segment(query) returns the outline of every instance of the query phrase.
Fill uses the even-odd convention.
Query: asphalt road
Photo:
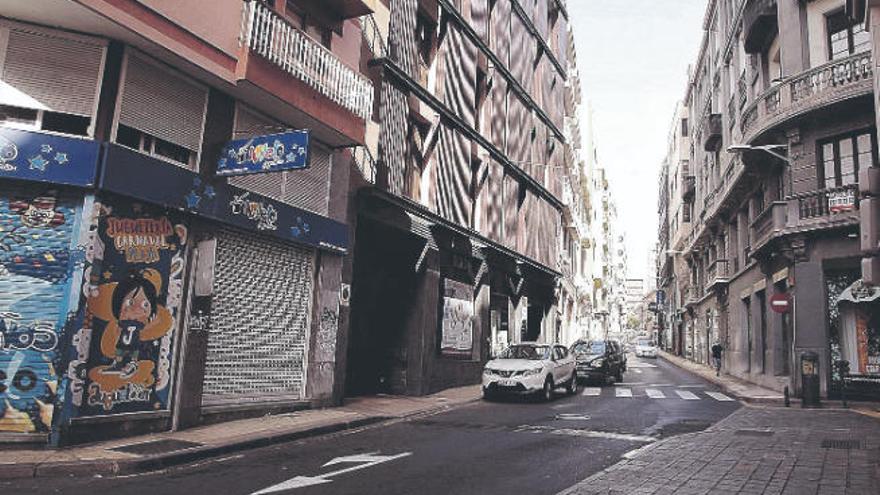
[[[741,406],[723,395],[712,384],[660,360],[639,360],[630,356],[630,368],[623,383],[604,387],[582,386],[577,396],[560,396],[550,404],[523,400],[474,403],[440,414],[254,450],[229,457],[160,472],[113,478],[34,479],[4,485],[3,493],[126,494],[238,494],[271,493],[304,495],[327,494],[509,494],[513,493],[554,494],[619,461],[627,453],[665,437],[704,429]],[[291,480],[285,489],[273,491],[269,488]]]

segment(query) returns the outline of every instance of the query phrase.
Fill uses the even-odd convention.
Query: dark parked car
[[[578,377],[585,380],[598,381],[602,383],[613,383],[615,380],[619,382],[623,381],[623,374],[626,370],[625,356],[619,343],[612,340],[579,340],[570,347],[576,359],[576,367]]]

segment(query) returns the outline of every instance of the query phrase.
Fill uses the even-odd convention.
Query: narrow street
[[[740,404],[717,391],[714,386],[661,360],[640,360],[631,356],[624,383],[603,387],[583,385],[576,396],[564,396],[559,389],[557,399],[547,404],[529,400],[481,401],[445,413],[241,453],[237,455],[162,472],[116,478],[92,477],[19,481],[0,484],[0,493],[112,493],[116,494],[167,493],[251,494],[259,493],[346,494],[370,493],[401,494],[448,494],[459,493],[504,494],[514,493],[555,494],[620,461],[627,453],[660,439],[706,428],[738,409]],[[277,491],[265,490],[292,479],[288,487]]]

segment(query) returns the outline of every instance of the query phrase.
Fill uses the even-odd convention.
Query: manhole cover
[[[857,440],[846,439],[848,440],[834,439],[824,439],[821,444],[821,448],[846,450],[861,449],[861,441],[856,439]]]
[[[154,455],[203,446],[199,443],[179,440],[167,439],[159,440],[142,443],[122,446],[110,450],[140,455]]]
[[[734,434],[740,436],[765,437],[773,436],[775,432],[768,430],[745,429],[735,430]]]

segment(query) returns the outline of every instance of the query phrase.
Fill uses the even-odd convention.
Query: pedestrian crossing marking
[[[616,394],[616,397],[620,397],[631,398],[633,397],[632,390],[628,388],[616,388],[615,390]]]
[[[718,401],[734,401],[734,399],[722,393],[716,392],[711,392],[707,391],[706,394]]]
[[[682,399],[687,400],[701,400],[696,395],[689,391],[681,390],[675,390],[676,394]]]
[[[665,394],[660,390],[656,389],[650,389],[650,388],[645,390],[646,393],[649,398],[656,399],[661,399],[666,398]]]
[[[585,387],[583,392],[582,395],[585,396],[599,396],[601,393],[601,388],[595,387]]]
[[[643,370],[638,369],[634,369],[633,371],[638,374],[644,373],[641,371]]]

